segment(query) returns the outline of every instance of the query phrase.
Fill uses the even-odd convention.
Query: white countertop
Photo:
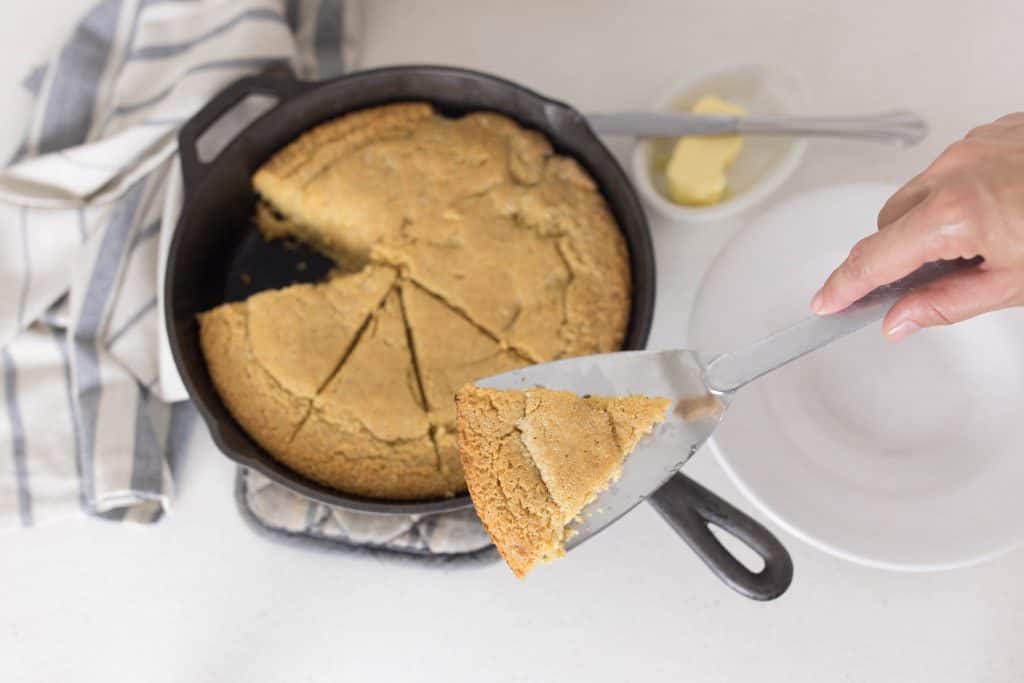
[[[737,596],[717,581],[651,510],[644,506],[564,560],[517,582],[503,566],[449,573],[278,545],[253,535],[238,516],[232,496],[233,468],[199,428],[192,437],[203,443],[184,470],[173,511],[160,524],[148,528],[88,521],[0,536],[0,678],[13,681],[102,680],[189,681],[264,680],[567,681],[571,680],[800,681],[1018,681],[1024,678],[1024,587],[1024,550],[978,567],[943,574],[897,575],[845,564],[782,536],[794,555],[796,574],[791,591],[774,603],[758,604]],[[688,70],[741,60],[773,61],[805,75],[816,112],[845,113],[908,106],[933,122],[933,137],[914,150],[813,142],[802,168],[781,194],[833,181],[906,179],[969,127],[1021,107],[1024,5],[1013,0],[987,3],[886,2],[848,3],[790,0],[732,3],[707,0],[620,3],[464,2],[447,3],[377,2],[365,13],[364,65],[431,61],[492,71],[589,110],[642,107]],[[30,65],[46,57],[90,0],[21,1],[0,3],[0,26],[6,57],[0,65],[0,88],[8,110],[0,153],[12,148],[28,105],[14,85]],[[717,247],[737,224],[684,230],[654,220],[660,290],[652,346],[682,345],[693,292]],[[687,473],[749,510],[706,452],[687,465]]]

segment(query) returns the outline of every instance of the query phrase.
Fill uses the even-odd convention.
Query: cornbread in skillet
[[[570,392],[539,389],[504,391],[466,385],[456,394],[458,443],[467,484],[479,517],[512,571],[521,578],[540,561],[549,561],[563,555],[567,525],[603,490],[620,475],[623,461],[643,437],[662,421],[670,400],[640,396],[611,397],[579,396]]]
[[[431,436],[431,427],[418,383],[398,292],[393,290],[380,310],[371,320],[345,363],[313,402],[312,411],[281,458],[290,467],[321,483],[355,494],[405,500],[446,496],[464,490],[461,472],[447,466],[440,458]]]
[[[333,259],[346,276],[387,278],[370,307],[340,295],[329,298],[312,284],[257,295],[277,302],[258,335],[252,331],[246,302],[201,315],[203,349],[217,389],[240,424],[276,459],[312,479],[345,492],[377,498],[412,499],[452,495],[466,489],[456,441],[454,392],[463,384],[531,363],[620,349],[629,317],[631,277],[624,240],[597,186],[573,160],[555,154],[545,138],[498,114],[481,111],[450,119],[424,103],[398,103],[351,113],[310,130],[267,161],[252,178],[259,199],[254,220],[266,238],[290,237],[306,242]],[[332,317],[343,313],[361,321],[350,336]],[[331,329],[349,341],[336,345]]]
[[[406,224],[397,236],[385,237],[372,251],[374,259],[400,267],[414,281],[475,321],[481,328],[536,362],[618,349],[628,320],[630,283],[627,255],[621,235],[597,188],[573,160],[550,155],[540,170],[535,184],[512,183],[498,186],[486,194],[452,202],[446,211]]]
[[[479,112],[455,119],[438,116],[428,103],[401,103],[358,111],[314,128],[274,156],[254,175],[254,187],[276,210],[293,221],[299,237],[340,258],[365,257],[379,238],[397,233],[403,224],[443,210],[455,199],[481,194],[518,176],[529,178],[551,150],[542,136],[522,129],[501,115]]]
[[[528,360],[505,348],[439,299],[413,283],[406,281],[401,284],[402,300],[411,335],[418,369],[428,407],[435,421],[454,432],[455,408],[453,398],[458,388],[470,382],[530,364]]]
[[[315,246],[349,268],[371,261],[398,265],[408,277],[477,323],[482,329],[535,361],[619,349],[629,316],[630,282],[628,255],[620,231],[593,180],[573,160],[554,154],[545,138],[496,113],[478,112],[454,119],[438,115],[428,103],[399,103],[356,112],[313,128],[274,156],[254,176],[254,185],[264,203],[256,213],[260,228],[267,237],[292,236]]]
[[[213,382],[229,411],[255,441],[272,453],[284,453],[298,425],[308,413],[312,399],[341,362],[369,316],[392,287],[396,276],[391,268],[373,266],[353,275],[334,276],[324,283],[296,285],[282,290],[261,292],[242,302],[224,304],[199,316],[200,344]]]

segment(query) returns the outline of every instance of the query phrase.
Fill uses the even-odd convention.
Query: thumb
[[[1022,303],[1022,285],[1020,275],[1011,271],[993,271],[980,267],[948,276],[910,293],[901,298],[886,315],[882,327],[884,334],[892,341],[902,340],[922,328],[957,323],[984,313]]]

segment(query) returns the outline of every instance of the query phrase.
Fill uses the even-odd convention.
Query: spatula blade
[[[653,433],[643,439],[626,459],[620,479],[585,507],[578,519],[570,525],[571,536],[565,549],[574,548],[625,514],[668,480],[708,438],[720,420],[724,405],[696,416],[687,414],[687,406],[699,401],[721,401],[709,395],[703,381],[699,356],[694,351],[630,351],[580,357],[525,367],[478,381],[480,387],[521,390],[537,387],[570,391],[582,395],[619,396],[633,394],[669,398],[672,402],[664,422],[656,427]]]

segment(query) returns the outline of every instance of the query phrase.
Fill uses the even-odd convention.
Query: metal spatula
[[[676,473],[712,434],[735,392],[749,382],[804,355],[880,319],[903,294],[953,272],[979,264],[981,259],[931,262],[905,278],[875,290],[840,313],[822,317],[813,316],[738,351],[718,355],[690,350],[621,352],[581,357],[527,367],[479,381],[480,386],[502,389],[522,389],[533,387],[569,390],[579,394],[612,395],[640,394],[672,398],[675,404],[654,434],[644,439],[626,461],[621,478],[589,505],[571,528],[575,533],[566,544],[567,550],[578,546],[647,498],[722,579],[747,596],[767,600],[786,590],[793,570],[784,548],[764,540],[763,528],[692,481]],[[765,561],[765,570],[756,574],[742,566],[707,529],[708,522],[720,526],[749,544]]]

